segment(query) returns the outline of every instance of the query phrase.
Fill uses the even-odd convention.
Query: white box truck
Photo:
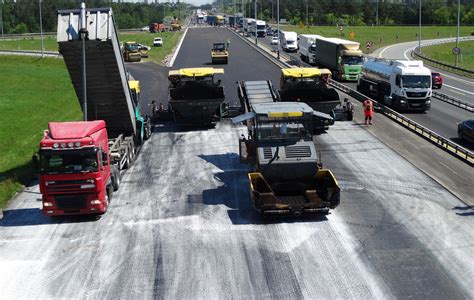
[[[298,49],[298,43],[297,36],[296,32],[286,31],[282,31],[280,34],[280,42],[282,49],[286,52],[296,52]]]
[[[251,31],[251,26],[253,20],[254,22],[254,19],[252,18],[244,18],[243,25],[244,31],[250,33]]]
[[[253,35],[257,34],[257,37],[265,37],[266,35],[266,22],[261,20],[252,20],[251,25],[251,31]]]
[[[357,90],[365,95],[372,97],[381,103],[397,110],[415,110],[423,112],[430,109],[432,90],[431,71],[423,65],[423,61],[395,60],[385,60],[378,59],[374,60],[369,60],[365,62],[362,68],[362,72],[357,85]]]
[[[301,60],[308,63],[313,65],[316,64],[316,54],[317,56],[316,47],[316,39],[322,39],[323,37],[319,35],[303,34],[299,36],[299,49]]]

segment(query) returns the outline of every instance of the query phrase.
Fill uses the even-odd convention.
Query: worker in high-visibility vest
[[[374,113],[373,108],[373,101],[370,99],[366,99],[364,102],[364,109],[365,121],[365,125],[369,124],[372,125],[372,118]]]

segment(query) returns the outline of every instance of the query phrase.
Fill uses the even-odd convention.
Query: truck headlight
[[[46,207],[51,207],[54,205],[50,202],[43,202],[43,206]]]
[[[402,99],[400,101],[401,104],[406,104],[406,100]]]
[[[427,101],[424,103],[429,104],[431,103],[431,100],[425,100]]]
[[[93,205],[97,205],[101,204],[101,201],[99,200],[94,200],[90,201],[90,204]]]

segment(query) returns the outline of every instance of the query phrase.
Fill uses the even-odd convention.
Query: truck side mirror
[[[401,87],[401,80],[400,75],[396,75],[395,82],[395,84],[399,87]]]
[[[103,166],[107,166],[108,164],[108,156],[106,152],[101,152],[102,158],[102,164]]]

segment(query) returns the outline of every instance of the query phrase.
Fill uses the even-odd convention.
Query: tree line
[[[159,4],[129,3],[115,3],[110,0],[42,0],[41,5],[43,32],[52,32],[56,31],[57,23],[57,11],[61,9],[66,9],[79,8],[82,1],[86,3],[86,7],[94,8],[101,7],[112,7],[117,27],[123,29],[136,28],[140,28],[155,22],[162,22],[165,16],[177,17],[185,12],[186,4],[176,4],[168,2]],[[39,0],[0,0],[0,8],[1,16],[0,29],[3,23],[3,32],[6,34],[16,34],[40,31],[40,24],[39,20],[40,12]]]
[[[362,0],[280,0],[280,17],[293,25],[306,24],[306,13],[308,9],[308,25],[349,25],[353,26],[392,25],[414,25],[419,23],[419,0],[407,1]],[[457,21],[458,0],[422,0],[421,19],[423,25],[455,25]],[[259,19],[268,20],[276,20],[277,16],[276,0],[257,0],[257,13]],[[461,25],[474,25],[474,0],[463,0],[461,4],[460,21]],[[249,17],[253,17],[255,13],[255,0],[236,0],[236,11],[245,11]],[[224,11],[231,14],[234,10],[234,0],[224,0],[224,3],[220,0],[213,4],[220,10],[224,7]]]

